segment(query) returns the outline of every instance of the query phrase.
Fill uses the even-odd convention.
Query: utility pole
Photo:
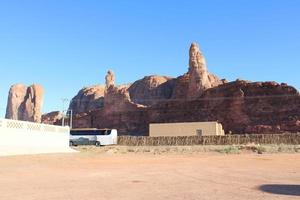
[[[69,123],[70,129],[72,129],[73,121],[73,110],[70,109],[66,112],[69,113]]]
[[[65,103],[69,101],[67,98],[61,98],[62,104],[62,126],[65,126]]]

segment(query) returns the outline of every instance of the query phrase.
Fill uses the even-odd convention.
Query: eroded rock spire
[[[200,50],[199,46],[195,43],[192,43],[189,52],[189,68],[188,73],[189,77],[189,81],[188,98],[193,99],[199,97],[206,89],[211,88],[214,84],[215,81],[220,81],[214,79],[218,79],[217,78],[210,75],[207,69],[206,62],[204,56]]]
[[[116,85],[115,84],[115,76],[112,70],[109,70],[107,73],[106,78],[105,76],[106,86],[106,90],[112,86]]]

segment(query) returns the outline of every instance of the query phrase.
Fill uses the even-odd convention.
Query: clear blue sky
[[[111,69],[115,72],[117,83],[127,83],[152,74],[168,75],[176,77],[186,72],[188,67],[188,48],[192,41],[198,42],[207,59],[209,70],[222,78],[233,80],[237,78],[259,81],[273,80],[279,82],[286,82],[300,90],[300,0],[209,0],[205,1],[197,0],[180,1],[168,0],[111,0],[107,1],[97,0],[10,0],[4,1],[0,0],[0,67],[1,71],[0,88],[0,116],[4,115],[9,87],[15,83],[22,83],[26,84],[37,83],[43,85],[46,91],[44,106],[44,112],[61,109],[61,97],[71,98],[84,86],[104,83],[104,77],[107,70]]]

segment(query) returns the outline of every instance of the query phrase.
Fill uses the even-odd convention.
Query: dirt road
[[[278,200],[285,199],[300,199],[300,154],[282,154],[262,155],[252,154],[230,155],[208,153],[193,155],[132,155],[128,154],[120,155],[101,154],[92,152],[86,153],[76,153],[78,154],[26,156],[0,158],[0,200],[97,200],[101,199],[124,200],[152,200],[169,199],[173,200],[225,199],[235,200],[256,199],[274,199]]]

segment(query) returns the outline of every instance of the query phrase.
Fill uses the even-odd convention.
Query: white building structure
[[[70,128],[36,123],[4,119],[0,119],[0,156],[17,155],[35,154],[52,153],[62,153],[77,152],[72,149],[69,146]]]

